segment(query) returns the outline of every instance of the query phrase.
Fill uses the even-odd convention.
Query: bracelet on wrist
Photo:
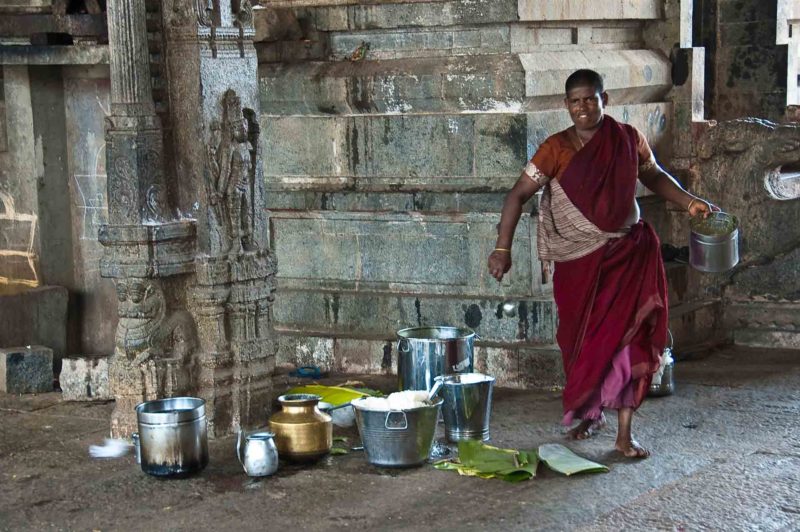
[[[694,202],[697,201],[697,198],[692,198],[686,208],[687,210],[687,212],[691,210],[691,207]]]
[[[511,249],[505,248],[496,247],[495,249],[494,247],[494,251],[498,251],[510,253],[511,251]]]

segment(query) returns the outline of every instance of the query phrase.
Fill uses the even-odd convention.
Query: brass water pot
[[[310,461],[318,459],[328,454],[332,446],[332,417],[318,410],[318,403],[322,397],[312,394],[289,394],[278,397],[282,409],[271,416],[269,422],[271,431],[275,434],[274,438],[280,457],[295,461]]]

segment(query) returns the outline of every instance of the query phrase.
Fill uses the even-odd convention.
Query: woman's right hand
[[[501,281],[505,273],[509,271],[512,265],[511,255],[509,251],[501,251],[495,250],[489,255],[488,262],[488,268],[490,273],[498,282]]]

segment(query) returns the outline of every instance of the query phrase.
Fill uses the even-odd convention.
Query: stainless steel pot
[[[146,402],[136,405],[138,428],[138,445],[137,454],[140,458],[141,467],[144,472],[159,477],[180,477],[201,471],[208,464],[207,424],[204,399],[189,397],[177,397]]]
[[[398,385],[400,390],[430,390],[437,376],[448,374],[473,372],[473,346],[476,335],[471,329],[442,326],[434,327],[417,327],[398,330]]]
[[[690,222],[689,262],[692,267],[702,272],[713,273],[718,273],[727,271],[734,267],[739,261],[738,238],[738,219],[732,215],[720,212],[715,212],[705,219],[701,217],[693,218]]]
[[[433,441],[438,417],[443,400],[439,397],[432,405],[404,410],[378,411],[365,409],[362,404],[365,400],[357,399],[352,402],[358,428],[367,458],[371,464],[383,467],[412,467],[422,464],[428,459]]]

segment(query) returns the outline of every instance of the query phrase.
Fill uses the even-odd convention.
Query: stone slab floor
[[[608,430],[591,441],[567,443],[575,452],[611,466],[610,473],[566,478],[541,467],[536,479],[517,485],[460,476],[426,466],[411,470],[380,470],[367,465],[362,452],[330,457],[309,468],[282,464],[277,476],[257,482],[245,477],[234,456],[234,438],[211,441],[209,467],[193,479],[157,480],[139,471],[132,456],[111,460],[89,459],[88,445],[103,442],[112,404],[63,403],[57,394],[20,397],[0,394],[0,530],[337,530],[342,529],[407,530],[800,530],[800,352],[728,349],[676,363],[677,394],[647,401],[640,411],[637,436],[654,450],[654,457],[644,461],[619,460],[612,452],[614,430]],[[560,402],[558,393],[498,389],[496,394],[492,425],[494,445],[529,449],[545,442],[565,442],[559,420]],[[373,377],[363,380],[389,390],[393,380]]]

